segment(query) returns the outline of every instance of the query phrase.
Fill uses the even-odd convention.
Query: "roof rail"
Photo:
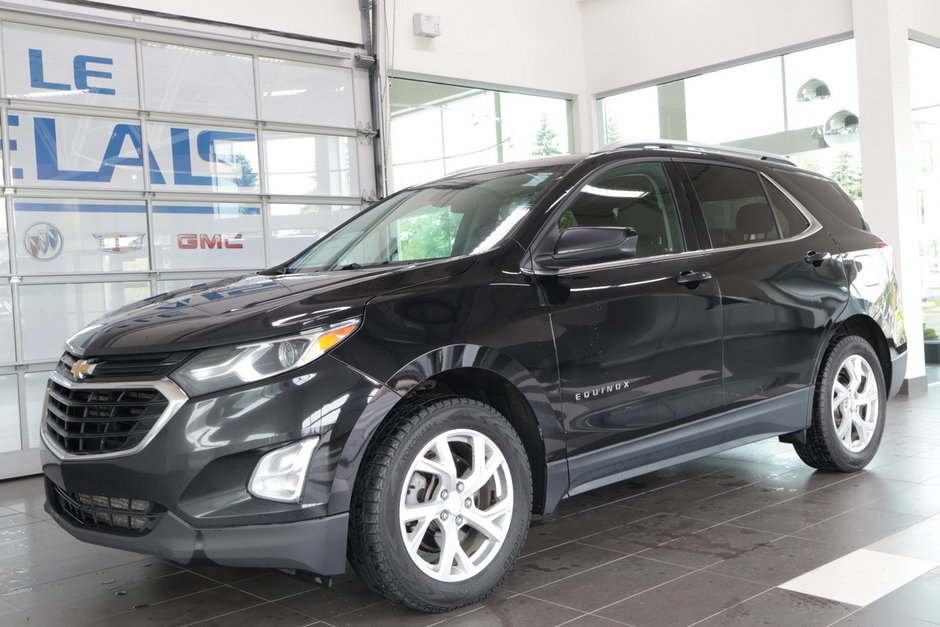
[[[790,160],[777,154],[730,146],[705,144],[675,140],[625,140],[611,143],[595,150],[593,154],[611,151],[626,148],[647,148],[662,149],[685,150],[699,152],[709,152],[737,156],[741,156],[790,165],[797,165]]]

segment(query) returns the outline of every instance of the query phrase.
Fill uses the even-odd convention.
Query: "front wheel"
[[[795,443],[794,447],[802,460],[810,466],[826,471],[852,472],[860,470],[870,462],[879,447],[885,424],[886,397],[884,377],[880,363],[870,344],[862,337],[849,335],[833,341],[826,354],[817,381],[814,403],[812,426],[807,430],[805,444]]]
[[[378,593],[414,609],[439,612],[470,604],[492,592],[508,573],[519,554],[527,532],[531,507],[531,481],[526,455],[520,439],[506,419],[492,407],[467,398],[453,397],[426,400],[404,407],[376,436],[375,443],[367,453],[356,487],[350,525],[350,561],[361,578]]]

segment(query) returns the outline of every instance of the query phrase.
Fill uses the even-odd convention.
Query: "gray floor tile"
[[[922,576],[881,598],[868,606],[873,609],[901,615],[919,620],[936,622],[940,621],[940,567]]]
[[[770,586],[778,585],[845,555],[847,550],[837,545],[787,536],[759,546],[707,568],[706,570]]]
[[[527,593],[530,596],[587,612],[591,612],[689,573],[689,569],[636,556],[630,556],[614,562],[598,567],[546,586],[538,588]]]
[[[558,625],[579,616],[581,612],[527,596],[521,595],[486,606],[467,614],[449,619],[443,624],[449,626],[465,625],[469,627],[504,625]]]
[[[205,627],[299,627],[311,624],[310,618],[272,603],[265,604],[234,612],[193,624]]]
[[[847,511],[843,505],[813,500],[811,497],[798,497],[772,505],[756,512],[732,519],[731,524],[747,527],[760,530],[785,534],[794,532],[827,519],[834,517]]]
[[[632,554],[670,541],[676,538],[700,531],[715,524],[708,521],[672,514],[661,513],[648,516],[642,519],[583,539],[582,543],[627,554]]]
[[[684,536],[642,552],[640,556],[659,560],[691,568],[702,568],[721,561],[737,557],[761,545],[769,543],[779,538],[779,534],[759,531],[725,524],[710,527],[700,532]]]
[[[864,507],[861,507],[805,528],[791,534],[798,537],[831,543],[852,550],[861,548],[920,522],[924,517]]]
[[[833,601],[780,589],[774,588],[714,615],[706,620],[696,624],[696,627],[752,627],[759,625],[814,627],[825,627],[847,616],[858,608]]]
[[[353,612],[384,601],[382,597],[372,592],[359,579],[353,579],[335,584],[331,589],[315,588],[308,591],[278,600],[277,604],[308,616],[313,619],[333,622],[334,617],[347,613]]]
[[[832,627],[930,627],[940,623],[924,621],[898,614],[874,609],[869,606],[860,609],[835,623]]]
[[[603,534],[632,522],[650,516],[647,512],[614,504],[594,507],[584,511],[558,518],[541,519],[534,521],[530,527],[523,551],[524,556],[572,541]]]
[[[541,552],[519,560],[513,570],[502,585],[508,590],[515,592],[524,592],[578,573],[622,557],[621,553],[577,543],[570,543]]]
[[[703,571],[699,571],[631,597],[596,612],[602,616],[615,619],[639,627],[683,627],[722,611],[767,590],[768,586]]]
[[[129,612],[112,616],[97,623],[96,625],[122,627],[145,625],[158,625],[162,627],[185,625],[214,618],[260,604],[259,599],[225,586],[220,586],[211,589],[157,604],[140,606]]]

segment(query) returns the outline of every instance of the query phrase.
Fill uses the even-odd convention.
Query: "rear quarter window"
[[[775,174],[790,192],[795,197],[807,208],[818,216],[819,208],[824,210],[850,226],[860,229],[867,230],[865,222],[857,206],[847,194],[834,181],[805,174],[783,170],[774,170]]]

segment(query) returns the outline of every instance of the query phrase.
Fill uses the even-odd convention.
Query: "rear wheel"
[[[505,578],[522,549],[530,518],[531,490],[529,467],[521,441],[507,420],[492,407],[470,399],[455,397],[426,400],[406,407],[379,432],[363,463],[354,496],[350,527],[350,561],[368,586],[391,599],[417,610],[439,612],[470,604],[489,594]]]
[[[870,344],[860,336],[845,336],[833,341],[828,350],[817,380],[812,425],[807,431],[805,444],[795,443],[794,447],[802,460],[809,465],[822,470],[848,472],[859,471],[869,463],[877,451],[884,430],[886,398],[884,378],[880,363]]]

